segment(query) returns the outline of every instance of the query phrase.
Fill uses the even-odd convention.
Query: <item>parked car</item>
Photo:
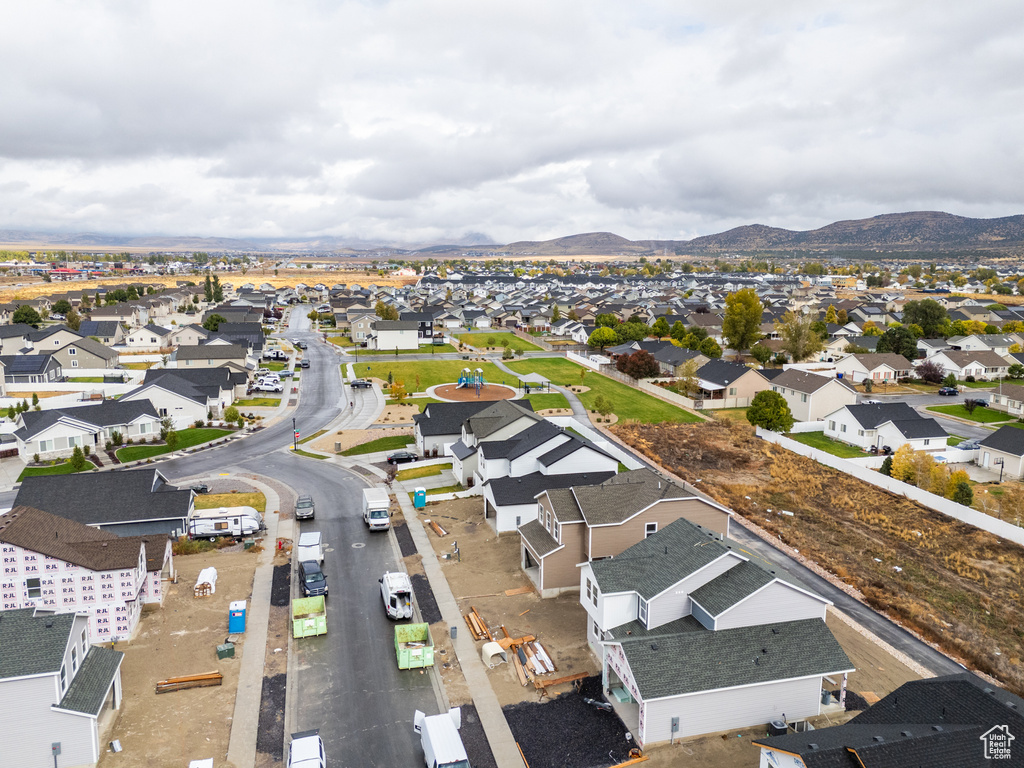
[[[405,451],[399,451],[388,455],[387,460],[388,463],[393,465],[401,463],[412,462],[417,461],[419,457],[416,453]]]
[[[350,382],[350,387],[354,389],[357,388],[372,388],[372,383],[368,381],[360,379],[355,379]]]
[[[959,388],[953,387],[943,386],[938,391],[938,395],[943,396],[957,396],[959,393]]]
[[[314,560],[300,562],[299,567],[300,581],[304,597],[323,596],[327,597],[328,591],[328,587],[326,579],[319,563]]]
[[[968,450],[974,450],[980,448],[980,443],[978,439],[973,439],[960,442],[957,446],[959,449]]]
[[[326,768],[326,762],[323,742],[316,729],[292,734],[292,739],[289,745],[288,768]]]
[[[295,345],[297,349],[303,350],[307,349],[307,345],[306,343],[301,341],[296,341]]]
[[[880,404],[883,402],[882,401],[875,399],[865,399],[860,402],[860,404]]]
[[[253,388],[254,391],[260,392],[279,393],[283,392],[283,386],[279,383],[264,382],[256,384]]]
[[[303,359],[299,364],[300,369],[301,368],[306,369],[310,368],[310,361],[307,359]]]
[[[197,494],[205,494],[209,492],[208,484],[201,483],[190,486],[192,491]]]
[[[973,403],[977,406],[981,407],[988,406],[989,402],[988,398],[982,397],[973,398]]]
[[[311,495],[300,495],[296,501],[295,514],[295,519],[314,519],[315,515],[315,505]]]

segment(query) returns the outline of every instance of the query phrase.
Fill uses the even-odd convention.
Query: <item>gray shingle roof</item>
[[[554,551],[558,550],[561,546],[547,531],[539,521],[535,520],[531,520],[518,528],[522,537],[538,557],[542,558]]]
[[[175,353],[176,360],[207,359],[244,359],[247,354],[246,348],[235,344],[208,344],[204,345],[185,345],[179,346]]]
[[[99,646],[92,646],[86,656],[58,706],[62,709],[79,712],[93,716],[98,715],[119,668],[124,656],[122,652]]]
[[[466,429],[475,436],[478,441],[521,418],[526,417],[538,422],[544,418],[535,414],[530,410],[525,409],[517,403],[505,400],[497,402],[470,417],[466,421]]]
[[[39,411],[26,411],[21,415],[25,425],[15,433],[23,440],[27,441],[54,424],[62,417],[71,418],[98,427],[117,426],[130,423],[143,416],[157,418],[157,412],[150,401],[145,399],[131,401],[105,400],[97,404]]]
[[[720,385],[726,386],[753,370],[744,364],[717,359],[713,359],[706,363],[698,369],[697,376],[706,381]]]
[[[852,664],[824,622],[819,619],[802,620],[703,632],[687,632],[659,637],[619,640],[641,695],[645,700],[808,676],[853,671]]]
[[[463,422],[470,417],[490,407],[492,402],[476,402],[432,403],[427,405],[423,413],[414,415],[413,420],[419,427],[421,434],[425,436],[448,435],[460,433]],[[529,409],[531,405],[529,401],[523,401],[523,406]]]
[[[836,379],[795,369],[788,369],[771,378],[772,385],[783,386],[803,393],[812,394]]]
[[[984,447],[1003,452],[1011,455],[1020,456],[1024,455],[1024,430],[1009,426],[1002,426],[998,430],[982,439],[979,444]]]
[[[690,596],[714,618],[774,580],[775,576],[751,561],[745,561],[729,569],[701,587],[693,591]]]
[[[599,483],[613,476],[613,471],[601,472],[577,473],[558,475],[549,475],[538,472],[516,477],[507,477],[492,479],[485,482],[484,486],[490,486],[495,501],[499,506],[532,503],[536,496],[546,490],[564,488],[592,483]]]
[[[60,667],[74,621],[75,613],[54,614],[42,612],[36,617],[34,607],[0,612],[0,662],[0,679],[57,672]]]
[[[845,406],[848,411],[865,430],[875,429],[882,424],[891,421],[904,421],[924,418],[906,402],[893,402],[893,403],[859,404]]]
[[[577,502],[588,525],[592,526],[618,524],[659,500],[673,498],[683,498],[694,495],[677,485],[644,468],[620,474],[604,482],[598,487],[591,486],[574,489]]]

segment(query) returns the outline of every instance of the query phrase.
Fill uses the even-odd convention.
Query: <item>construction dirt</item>
[[[412,427],[397,427],[392,428],[365,430],[340,430],[330,431],[306,444],[314,450],[330,453],[338,451],[344,451],[355,446],[381,438],[399,435],[408,435],[412,438],[413,432]],[[336,443],[341,445],[336,447]]]
[[[1021,662],[1021,596],[1024,585],[1024,548],[755,437],[751,427],[717,420],[699,425],[621,425],[613,431],[625,443],[688,482],[701,481],[701,489],[800,553],[796,557],[847,591],[960,660],[970,668],[991,675],[1015,693],[1024,693],[1024,666]]]
[[[119,717],[107,740],[118,739],[124,751],[116,754],[104,749],[99,764],[102,768],[155,767],[179,768],[192,759],[213,758],[216,768],[230,766],[226,759],[241,657],[246,651],[245,635],[240,635],[234,658],[218,660],[216,649],[227,638],[228,609],[230,601],[250,599],[257,556],[243,550],[239,547],[173,558],[178,577],[177,584],[167,584],[163,607],[145,609],[135,638],[130,643],[118,643],[116,648],[126,654],[121,669],[124,698]],[[222,686],[192,689],[156,695],[155,684],[162,679],[218,671],[224,676]],[[193,598],[193,587],[201,570],[209,566],[217,569],[216,594],[202,598]],[[264,648],[254,649],[262,658]]]
[[[431,503],[417,513],[464,615],[474,607],[496,639],[503,636],[502,625],[512,637],[535,635],[557,666],[557,671],[545,677],[554,678],[582,673],[600,675],[600,666],[585,640],[586,614],[575,592],[542,601],[534,591],[506,596],[506,590],[518,591],[531,584],[519,567],[519,537],[515,533],[498,536],[483,518],[483,499],[477,498]],[[827,622],[857,670],[849,676],[848,690],[883,697],[905,682],[920,677],[871,638],[830,612]],[[766,735],[761,727],[679,741],[675,746],[654,747],[649,753],[651,766],[679,766],[682,759],[698,759],[692,764],[721,768],[757,763],[757,749],[749,741]],[[579,696],[568,683],[549,689],[550,697],[544,699],[532,684],[521,686],[512,665],[501,663],[488,672],[491,683],[502,707],[535,704],[543,708],[560,695]],[[452,650],[447,627],[440,621],[431,627],[441,673],[452,707],[471,702],[472,698]],[[411,575],[423,574],[419,555],[413,554],[404,560]],[[816,720],[818,727],[844,722],[855,714],[851,713]],[[426,522],[432,519],[449,533],[441,538]],[[569,728],[571,723],[558,723],[556,717],[550,729]],[[577,706],[568,708],[577,717],[584,717]],[[530,722],[545,723],[551,718],[539,717]],[[561,705],[549,708],[551,713],[561,712]],[[471,631],[464,622],[457,631]],[[608,716],[594,709],[594,717]]]

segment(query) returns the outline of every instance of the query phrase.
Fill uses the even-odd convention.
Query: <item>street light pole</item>
[[[297,437],[296,424],[296,420],[293,416],[292,422],[293,420],[293,450],[297,450]]]

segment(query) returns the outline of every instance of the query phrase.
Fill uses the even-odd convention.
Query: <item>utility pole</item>
[[[293,420],[293,451],[297,451],[297,441],[299,434],[297,430],[296,424],[296,420],[293,416],[292,422]]]

